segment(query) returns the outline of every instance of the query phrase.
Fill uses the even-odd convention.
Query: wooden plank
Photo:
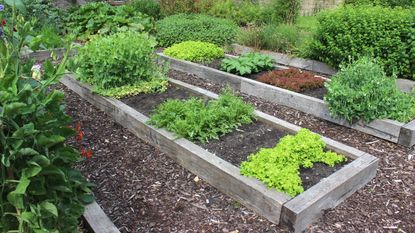
[[[327,178],[322,180],[317,184],[288,202],[284,204],[281,221],[291,229],[296,232],[300,232],[307,228],[311,223],[321,216],[323,210],[333,208],[367,183],[376,175],[376,169],[378,165],[378,159],[370,155],[365,154],[348,165]]]
[[[399,137],[399,144],[404,145],[410,147],[415,144],[415,120],[412,120],[412,121],[402,126]]]
[[[157,129],[146,124],[148,118],[120,101],[91,94],[89,86],[81,84],[68,75],[60,81],[69,88],[114,118],[117,122],[125,127],[139,137],[158,148],[184,167],[221,191],[237,200],[246,206],[272,222],[278,224],[279,222],[282,205],[290,199],[287,195],[267,188],[266,186],[257,180],[240,175],[238,168],[185,139],[176,139],[175,135],[162,129]]]
[[[198,64],[182,60],[171,58],[161,53],[157,54],[164,60],[170,63],[172,68],[176,70],[184,72],[195,75],[201,78],[212,81],[217,83],[226,84],[235,90],[240,90],[241,80],[242,78],[236,75],[230,74],[225,80],[223,75],[228,73],[223,72],[215,69]]]
[[[112,222],[97,203],[93,202],[85,207],[85,211],[84,212],[83,217],[86,222],[87,226],[92,232],[97,233],[121,233],[118,229]]]

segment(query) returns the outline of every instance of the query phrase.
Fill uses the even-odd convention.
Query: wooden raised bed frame
[[[383,139],[409,147],[415,144],[415,119],[408,123],[403,123],[396,121],[387,119],[383,120],[375,120],[369,123],[359,122],[351,124],[344,120],[332,117],[329,111],[327,104],[322,100],[312,97],[263,83],[236,75],[225,72],[199,64],[182,60],[175,59],[167,56],[161,53],[157,53],[162,59],[170,63],[172,69],[178,70],[184,72],[194,74],[201,78],[221,84],[227,84],[235,90],[254,96],[259,97],[271,102],[287,106],[331,122],[361,131],[365,133],[370,134]],[[285,67],[279,66],[275,67],[282,69]]]
[[[67,87],[112,117],[120,124],[127,128],[138,137],[158,148],[184,167],[206,181],[219,190],[235,199],[247,207],[253,210],[270,221],[277,224],[281,222],[296,232],[300,232],[320,216],[324,209],[333,208],[368,182],[375,176],[379,160],[373,156],[325,137],[322,137],[330,150],[340,153],[354,160],[339,170],[296,197],[291,198],[285,194],[268,188],[258,180],[240,175],[239,168],[220,158],[189,141],[182,138],[178,139],[174,134],[162,129],[158,129],[147,124],[147,117],[120,101],[112,98],[103,97],[92,93],[89,85],[83,84],[76,80],[73,75],[68,74],[60,81]],[[259,120],[290,133],[296,133],[301,128],[261,112],[256,111]],[[217,98],[217,95],[203,89],[175,80],[170,79],[171,83],[194,93],[211,98]]]
[[[120,233],[120,232],[105,213],[103,211],[99,205],[94,200],[94,202],[86,206],[85,205],[85,210],[83,215],[82,217],[84,221],[85,225],[85,229],[86,227],[90,232],[95,233]]]

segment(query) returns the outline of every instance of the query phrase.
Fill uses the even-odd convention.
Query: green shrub
[[[389,75],[393,72],[397,73],[399,77],[410,78],[415,78],[415,14],[410,10],[394,9],[378,7],[364,7],[346,7],[333,11],[322,14],[319,18],[320,26],[313,41],[310,45],[309,56],[327,63],[335,67],[350,60],[354,60],[366,55],[373,56],[379,61]]]
[[[79,171],[73,168],[77,162],[81,159],[79,151],[65,143],[75,134],[74,130],[68,127],[72,122],[71,118],[65,113],[64,102],[64,94],[53,87],[64,73],[67,54],[60,63],[54,66],[51,61],[43,62],[42,67],[37,66],[32,67],[33,63],[22,61],[20,57],[22,45],[26,45],[26,38],[32,31],[30,23],[19,20],[16,25],[11,23],[2,28],[2,38],[0,42],[0,68],[1,72],[0,85],[0,152],[1,156],[0,167],[1,172],[0,181],[1,192],[0,207],[0,232],[76,232],[80,218],[84,211],[84,205],[94,201],[90,189],[91,185]],[[16,23],[16,16],[12,14],[10,22]],[[14,28],[20,33],[13,33]],[[10,4],[14,1],[5,1]]]
[[[134,9],[140,12],[152,17],[152,18],[157,20],[161,18],[161,10],[160,5],[157,1],[153,0],[133,0],[128,3],[134,8]]]
[[[35,19],[36,21],[33,26],[33,30],[34,30],[31,34],[39,32],[42,28],[46,26],[54,28],[60,32],[64,29],[64,19],[67,15],[66,11],[55,6],[53,0],[23,0],[19,1],[16,1],[17,6],[20,1],[23,4],[16,8],[19,10],[19,15],[23,17],[27,20]],[[6,8],[3,17],[9,19],[8,22],[12,21],[11,20],[12,12],[12,8]],[[8,1],[12,3],[15,1]]]
[[[294,25],[282,24],[278,25],[271,24],[259,27],[254,27],[246,29],[241,30],[237,37],[237,42],[241,44],[254,47],[260,49],[272,50],[273,51],[285,53],[295,53],[298,49],[301,42],[302,32]]]
[[[210,62],[215,59],[224,57],[224,53],[223,49],[211,43],[196,41],[187,41],[174,45],[164,50],[164,54],[171,57],[184,60],[195,62]]]
[[[227,72],[236,74],[241,75],[248,75],[254,73],[258,73],[267,70],[272,70],[274,61],[270,56],[259,53],[248,53],[243,55],[242,55],[237,58],[229,58],[223,59],[221,65],[221,69]]]
[[[415,0],[347,0],[343,3],[347,4],[360,5],[376,5],[394,7],[406,7],[410,8],[411,7],[415,7]]]
[[[181,13],[196,13],[198,12],[194,0],[160,0],[161,11],[164,16],[168,16]]]
[[[297,19],[299,15],[301,7],[301,4],[302,0],[271,0],[264,6],[264,10],[263,14],[266,22],[275,24],[278,23],[283,23],[294,24]]]
[[[238,25],[259,24],[262,22],[262,10],[259,4],[253,2],[249,0],[242,1],[228,0],[201,0],[196,3],[196,8],[197,6],[199,12],[210,15],[231,20],[238,24]]]
[[[228,20],[215,18],[210,16],[195,14],[180,14],[164,18],[164,19],[157,22],[157,37],[161,46],[166,47],[170,46],[173,44],[191,40],[194,41],[200,41],[213,43],[219,45],[225,45],[233,42],[238,30],[237,25]]]
[[[107,35],[119,32],[122,32],[130,30],[140,32],[151,32],[154,28],[154,26],[151,18],[134,9],[131,5],[126,5],[115,7],[103,2],[97,3],[88,3],[73,11],[67,19],[67,25],[69,32],[77,36],[82,40],[88,39],[94,35]]]
[[[146,93],[165,90],[167,83],[164,73],[154,62],[155,58],[154,52],[154,48],[156,44],[155,39],[147,35],[136,32],[123,32],[104,37],[98,37],[93,40],[80,49],[75,61],[76,69],[79,80],[92,84],[97,92],[104,95],[119,97],[141,93]]]
[[[297,49],[301,38],[299,29],[295,26],[286,24],[274,25],[271,24],[264,27],[262,31],[263,43],[264,48],[266,49],[284,53],[294,53]]]
[[[332,77],[331,82],[326,82],[327,94],[325,98],[328,104],[330,112],[333,116],[342,118],[350,122],[358,120],[370,121],[376,119],[393,119],[402,122],[407,122],[411,120],[415,117],[415,98],[398,90],[393,77],[387,77],[384,72],[381,66],[370,59],[365,57],[348,66],[342,68],[337,74]]]
[[[304,190],[299,172],[300,168],[312,168],[314,163],[324,163],[331,167],[346,160],[344,156],[325,150],[326,145],[319,135],[313,133],[307,129],[302,129],[295,135],[289,135],[281,138],[278,144],[273,148],[262,148],[258,153],[250,155],[247,161],[242,162],[240,172],[244,175],[250,177],[254,177],[265,183],[268,187],[273,188],[279,191],[284,192],[293,197],[303,192]]]
[[[47,26],[41,29],[41,30],[36,37],[32,38],[31,43],[30,41],[29,47],[33,50],[45,49],[49,49],[60,48],[64,46],[64,41],[60,35],[59,35],[57,30],[53,27],[49,27]]]
[[[168,130],[177,134],[178,136],[197,141],[206,142],[212,139],[217,139],[221,136],[231,132],[243,124],[251,123],[254,116],[254,107],[243,102],[242,98],[234,96],[231,91],[224,91],[217,100],[211,100],[206,104],[204,100],[197,98],[192,98],[188,100],[168,100],[157,107],[154,114],[150,118],[149,123],[159,128],[164,127]]]

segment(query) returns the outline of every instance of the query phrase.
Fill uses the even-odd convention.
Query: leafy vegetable
[[[325,98],[329,106],[330,113],[335,116],[343,118],[350,122],[358,120],[370,121],[376,119],[391,119],[403,122],[407,122],[411,120],[415,117],[415,97],[402,92],[396,88],[395,78],[386,76],[382,67],[370,58],[364,57],[359,60],[349,65],[342,68],[337,74],[332,77],[332,81],[325,84],[328,92]]]
[[[149,123],[159,128],[164,127],[168,130],[176,133],[178,136],[197,141],[206,142],[211,139],[219,139],[219,137],[230,132],[243,124],[251,123],[254,116],[254,110],[253,106],[244,103],[242,99],[233,95],[231,91],[226,91],[216,100],[211,100],[206,104],[203,99],[196,98],[192,98],[188,100],[168,100],[157,107],[153,114],[150,118]]]
[[[243,55],[242,55],[237,58],[229,58],[223,59],[221,65],[221,69],[227,72],[236,74],[241,75],[246,75],[272,69],[274,60],[270,56],[259,53],[248,53]]]
[[[123,96],[165,90],[167,84],[165,73],[167,71],[155,64],[154,48],[156,44],[155,39],[145,34],[130,32],[119,33],[104,37],[98,37],[93,40],[80,49],[75,61],[76,72],[80,81],[86,82],[92,84],[97,92],[104,95],[117,97],[119,98]]]
[[[210,62],[217,58],[222,58],[224,55],[224,50],[214,44],[209,43],[205,42],[195,41],[186,41],[172,46],[167,48],[163,51],[166,55],[171,57],[185,60],[195,62]]]
[[[346,160],[345,157],[329,151],[327,152],[324,151],[326,145],[319,135],[313,133],[307,129],[302,129],[295,135],[289,135],[281,138],[279,143],[273,148],[262,148],[258,153],[250,155],[247,161],[242,162],[240,171],[243,175],[256,178],[265,183],[268,187],[273,188],[286,193],[291,196],[296,196],[304,191],[299,173],[300,168],[312,168],[314,163],[320,162],[332,166]]]
[[[297,92],[301,92],[306,90],[324,87],[325,80],[319,77],[317,77],[313,74],[306,71],[302,71],[298,69],[291,68],[284,70],[275,70],[262,75],[256,80],[262,82],[286,89]]]

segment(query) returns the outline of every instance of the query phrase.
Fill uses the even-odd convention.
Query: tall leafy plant
[[[79,219],[84,210],[84,204],[91,202],[94,198],[91,194],[90,185],[80,172],[71,167],[80,159],[79,152],[66,144],[65,140],[76,132],[67,126],[71,124],[71,118],[65,114],[63,105],[64,93],[51,89],[51,85],[57,83],[65,68],[66,55],[60,65],[55,66],[49,61],[43,64],[42,70],[39,66],[32,67],[32,62],[24,63],[20,58],[20,53],[32,28],[30,23],[24,21],[23,17],[12,17],[10,21],[1,28],[0,49],[0,202],[0,232],[76,232]],[[18,8],[20,1],[5,1],[9,3],[16,3]]]

